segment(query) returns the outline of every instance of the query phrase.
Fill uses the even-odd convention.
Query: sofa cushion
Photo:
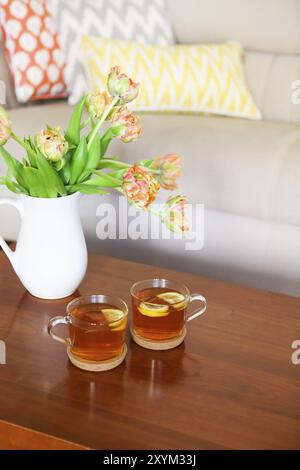
[[[221,42],[231,39],[239,40],[247,50],[264,51],[287,54],[300,54],[300,30],[299,26],[300,10],[300,0],[209,0],[168,0],[168,6],[172,18],[175,36],[179,43],[194,43]]]
[[[259,122],[228,118],[190,116],[186,115],[153,115],[141,115],[143,134],[138,142],[125,145],[116,139],[109,150],[110,155],[118,155],[127,161],[132,162],[139,159],[150,158],[160,154],[176,152],[182,155],[184,176],[180,185],[180,192],[187,194],[193,203],[203,203],[209,208],[221,211],[226,211],[241,215],[300,225],[299,201],[300,197],[300,135],[298,126],[265,121]],[[70,113],[70,108],[65,104],[56,104],[15,110],[10,113],[15,132],[21,135],[35,134],[45,124],[66,126]],[[7,147],[11,149],[12,153],[21,157],[20,148],[11,140]],[[0,174],[4,171],[4,164],[0,160]]]
[[[143,115],[141,121],[143,131],[141,139],[133,145],[123,146],[115,144],[111,151],[113,155],[120,154],[128,160],[152,157],[158,154],[176,152],[182,155],[183,163],[183,178],[180,184],[180,192],[186,193],[193,202],[203,203],[210,209],[231,212],[235,214],[300,225],[300,213],[299,209],[300,193],[300,137],[299,126],[265,121],[261,122],[219,117],[205,117],[181,115],[171,115],[165,116]]]
[[[300,56],[286,55],[247,51],[245,55],[245,73],[250,91],[263,115],[265,119],[294,123],[300,123],[300,77],[299,73],[300,67]]]

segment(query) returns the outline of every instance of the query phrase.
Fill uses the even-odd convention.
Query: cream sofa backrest
[[[231,39],[238,40],[245,48],[245,70],[250,90],[262,112],[265,119],[276,120],[288,122],[300,123],[300,104],[293,104],[292,96],[295,92],[292,88],[293,82],[300,79],[300,0],[167,0],[176,38],[179,43],[198,43],[221,42]]]
[[[175,34],[180,43],[207,42],[220,42],[233,38],[239,41],[249,50],[287,54],[300,54],[300,0],[167,0],[173,23]]]

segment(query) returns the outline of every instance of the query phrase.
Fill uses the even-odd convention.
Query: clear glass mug
[[[200,294],[191,294],[186,286],[176,281],[172,281],[164,279],[152,279],[135,283],[131,288],[132,304],[132,322],[131,331],[134,341],[142,346],[151,349],[170,349],[182,343],[186,334],[186,323],[204,314],[207,308],[207,302],[204,296]],[[201,308],[191,313],[187,311],[190,304],[195,301],[199,301],[203,304]]]
[[[87,362],[99,364],[110,362],[115,363],[120,358],[125,357],[127,349],[125,342],[125,337],[128,314],[128,309],[126,303],[121,299],[109,296],[101,295],[93,295],[79,298],[78,298],[69,303],[66,310],[66,316],[62,317],[56,317],[50,320],[48,326],[48,333],[53,339],[62,343],[68,347],[68,354],[71,361],[79,367]],[[59,325],[67,325],[69,330],[69,336],[65,339],[55,334],[53,330]]]

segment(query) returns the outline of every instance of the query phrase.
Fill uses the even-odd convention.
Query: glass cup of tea
[[[179,345],[184,341],[186,334],[186,323],[202,315],[207,310],[207,303],[205,297],[199,294],[191,294],[186,286],[178,282],[164,279],[153,279],[138,282],[133,285],[131,289],[132,303],[132,318],[131,333],[134,341],[141,346],[148,349],[157,350],[166,350],[171,349]],[[187,312],[188,306],[195,301],[199,301],[203,304],[201,308],[191,313]]]
[[[128,314],[128,309],[126,303],[121,299],[104,295],[93,295],[79,298],[78,298],[69,303],[66,310],[66,316],[62,317],[56,317],[50,320],[48,326],[48,332],[52,338],[66,345],[69,359],[76,366],[82,369],[92,371],[103,371],[113,369],[122,363],[127,353],[127,348],[125,342],[125,337]],[[69,337],[65,339],[58,336],[52,331],[59,325],[67,325],[69,330]]]

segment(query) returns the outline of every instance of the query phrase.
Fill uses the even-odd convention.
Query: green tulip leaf
[[[24,178],[24,168],[22,164],[17,160],[9,154],[9,153],[4,147],[0,147],[0,154],[3,158],[7,166],[10,175],[22,186],[26,188],[26,182]]]
[[[123,180],[123,177],[126,172],[127,172],[127,167],[126,169],[122,169],[115,171],[111,172],[110,175],[111,177],[121,180]]]
[[[76,184],[86,183],[89,178],[91,177],[92,171],[90,170],[84,170],[81,174]]]
[[[100,137],[96,136],[89,150],[87,149],[88,154],[87,156],[87,160],[84,167],[84,171],[82,171],[80,176],[77,181],[79,183],[86,182],[84,181],[88,180],[92,173],[92,171],[96,169],[100,159],[101,148],[101,144]]]
[[[70,119],[68,127],[65,136],[68,142],[76,146],[78,146],[80,142],[81,122],[84,109],[87,97],[85,95],[80,102],[75,107]]]
[[[80,178],[86,167],[86,165],[88,154],[86,138],[84,137],[83,137],[73,156],[71,161],[70,176],[70,184],[72,185],[78,182]]]
[[[30,196],[35,197],[44,198],[48,198],[49,196],[48,188],[45,185],[42,176],[41,171],[35,168],[27,167],[24,170],[25,176],[28,184]]]
[[[69,184],[70,180],[71,166],[72,157],[74,153],[74,151],[69,149],[69,150],[66,154],[63,159],[64,159],[65,163],[61,169],[59,170],[59,174],[61,178],[65,185]]]
[[[98,164],[97,168],[100,169],[122,170],[126,170],[129,169],[130,165],[129,164],[118,161],[111,159],[101,159],[101,160]]]
[[[109,188],[114,188],[119,187],[122,185],[122,181],[118,179],[113,177],[109,174],[97,171],[93,173],[97,176],[96,177],[86,182],[86,184],[95,185],[102,187]]]
[[[30,136],[29,138],[25,140],[25,141],[27,145],[32,151],[28,150],[26,150],[29,163],[30,162],[31,167],[37,168],[37,164],[36,157],[33,155],[36,154],[36,147],[34,142],[32,138]]]
[[[74,185],[70,187],[69,187],[71,192],[79,192],[83,194],[98,194],[103,195],[107,194],[107,191],[103,190],[96,185],[89,185],[85,183],[81,183],[81,184]]]
[[[66,158],[64,156],[62,159],[57,162],[56,161],[53,165],[56,171],[59,172],[63,169],[67,162]]]
[[[88,158],[86,166],[86,170],[92,170],[96,169],[98,164],[101,157],[101,141],[100,137],[96,136],[92,144],[88,153]]]
[[[101,139],[101,157],[102,159],[105,155],[113,137],[115,136],[113,128],[109,128],[106,132]]]
[[[48,197],[52,198],[57,197],[57,193],[62,196],[66,195],[66,191],[65,187],[61,178],[57,172],[53,167],[49,161],[39,152],[37,154],[37,162],[38,168],[42,177],[42,179],[48,194]]]
[[[6,179],[4,183],[8,189],[10,191],[17,194],[24,193],[24,192],[24,188],[21,188],[16,182],[9,180],[11,179]],[[28,193],[26,192],[25,192],[26,195]]]

